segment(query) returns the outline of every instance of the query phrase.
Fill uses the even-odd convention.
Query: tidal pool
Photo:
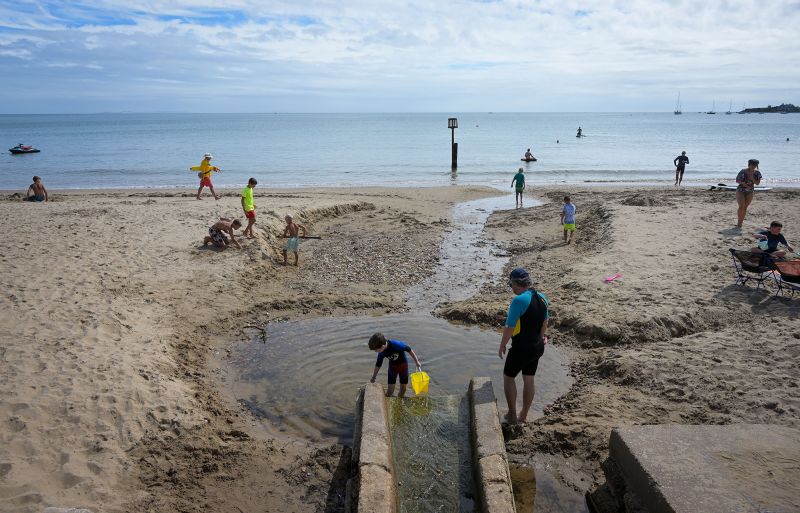
[[[424,313],[353,317],[329,317],[308,320],[272,323],[267,327],[265,343],[258,337],[235,345],[228,360],[224,362],[227,381],[234,395],[264,422],[265,429],[302,436],[314,440],[335,439],[348,445],[352,441],[355,401],[359,387],[368,381],[374,369],[376,354],[368,349],[367,341],[374,332],[380,331],[390,338],[402,340],[411,345],[431,379],[429,396],[464,395],[471,377],[487,376],[492,379],[500,410],[505,411],[502,384],[503,361],[497,355],[500,332],[453,324]],[[568,391],[572,381],[568,375],[567,360],[555,345],[548,345],[537,371],[533,415],[540,416],[543,407]],[[385,362],[377,382],[386,384],[388,366]],[[414,395],[409,383],[408,396]],[[521,403],[521,378],[518,384]]]

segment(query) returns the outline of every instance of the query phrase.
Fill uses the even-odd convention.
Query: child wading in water
[[[575,217],[576,207],[571,202],[570,196],[564,196],[564,204],[561,215],[561,223],[563,226],[563,240],[569,245],[574,238],[575,224]]]
[[[388,380],[388,386],[386,392],[386,396],[391,397],[394,392],[396,382],[399,375],[401,385],[398,397],[404,397],[407,387],[409,375],[408,370],[408,363],[405,354],[407,352],[411,355],[418,369],[422,370],[419,359],[410,346],[403,342],[398,340],[386,339],[382,333],[376,333],[369,339],[368,346],[372,351],[378,352],[375,369],[369,382],[374,383],[379,372],[384,358],[389,359]]]
[[[522,198],[523,192],[525,188],[525,179],[524,172],[523,168],[519,168],[518,172],[517,172],[512,180],[511,185],[513,188],[515,185],[515,189],[516,193],[515,196],[516,207],[522,207]]]
[[[247,185],[242,192],[241,203],[245,216],[248,220],[248,224],[243,233],[244,236],[248,238],[254,238],[253,227],[256,221],[256,216],[254,200],[254,188],[257,184],[257,180],[254,178],[250,178]]]
[[[290,237],[283,250],[284,265],[287,265],[288,261],[287,256],[289,251],[293,251],[294,255],[294,265],[297,266],[299,257],[299,243],[300,231],[302,231],[302,236],[306,236],[306,228],[302,225],[298,223],[294,223],[291,215],[285,216],[286,226],[283,235],[285,237]]]

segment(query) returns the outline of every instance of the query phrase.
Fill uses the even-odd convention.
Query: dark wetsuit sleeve
[[[377,357],[375,366],[377,367],[381,367],[382,366],[382,362],[385,356],[383,352],[379,352]]]

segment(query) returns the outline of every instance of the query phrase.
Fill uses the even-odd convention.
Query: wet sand
[[[484,188],[447,187],[426,189],[256,190],[259,240],[246,241],[243,251],[200,249],[198,244],[217,215],[240,216],[238,191],[228,191],[219,202],[194,200],[193,191],[55,191],[53,203],[33,205],[4,196],[0,210],[7,227],[0,262],[0,365],[0,511],[39,512],[46,506],[85,507],[95,511],[338,511],[342,506],[348,449],[269,433],[227,391],[215,363],[233,341],[251,337],[273,320],[405,311],[408,289],[428,276],[437,262],[439,245],[449,227],[452,204],[495,194]],[[777,299],[734,284],[728,247],[751,247],[750,232],[779,217],[789,242],[800,243],[800,193],[780,190],[755,196],[742,236],[733,232],[736,204],[732,194],[692,189],[571,189],[577,209],[577,243],[562,246],[558,221],[561,190],[541,189],[542,206],[498,212],[490,217],[486,233],[512,255],[510,266],[527,265],[553,304],[554,342],[573,355],[574,387],[536,422],[512,430],[508,448],[517,463],[552,461],[553,475],[580,491],[602,479],[600,465],[612,426],[646,423],[711,423],[758,422],[800,426],[800,384],[795,362],[800,353],[800,299]],[[475,297],[440,307],[442,316],[495,327],[511,299],[504,282],[487,286]],[[280,266],[282,217],[289,212],[323,238],[302,245],[299,268]],[[601,279],[618,271],[624,277],[607,286]]]

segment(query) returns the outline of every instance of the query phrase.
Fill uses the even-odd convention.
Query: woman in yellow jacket
[[[213,157],[210,153],[205,153],[204,157],[199,166],[190,167],[190,170],[195,171],[199,171],[200,185],[197,194],[197,199],[200,200],[200,197],[203,187],[208,186],[216,201],[219,199],[214,190],[211,180],[211,171],[218,172],[219,168],[215,166],[211,166],[210,162]]]

